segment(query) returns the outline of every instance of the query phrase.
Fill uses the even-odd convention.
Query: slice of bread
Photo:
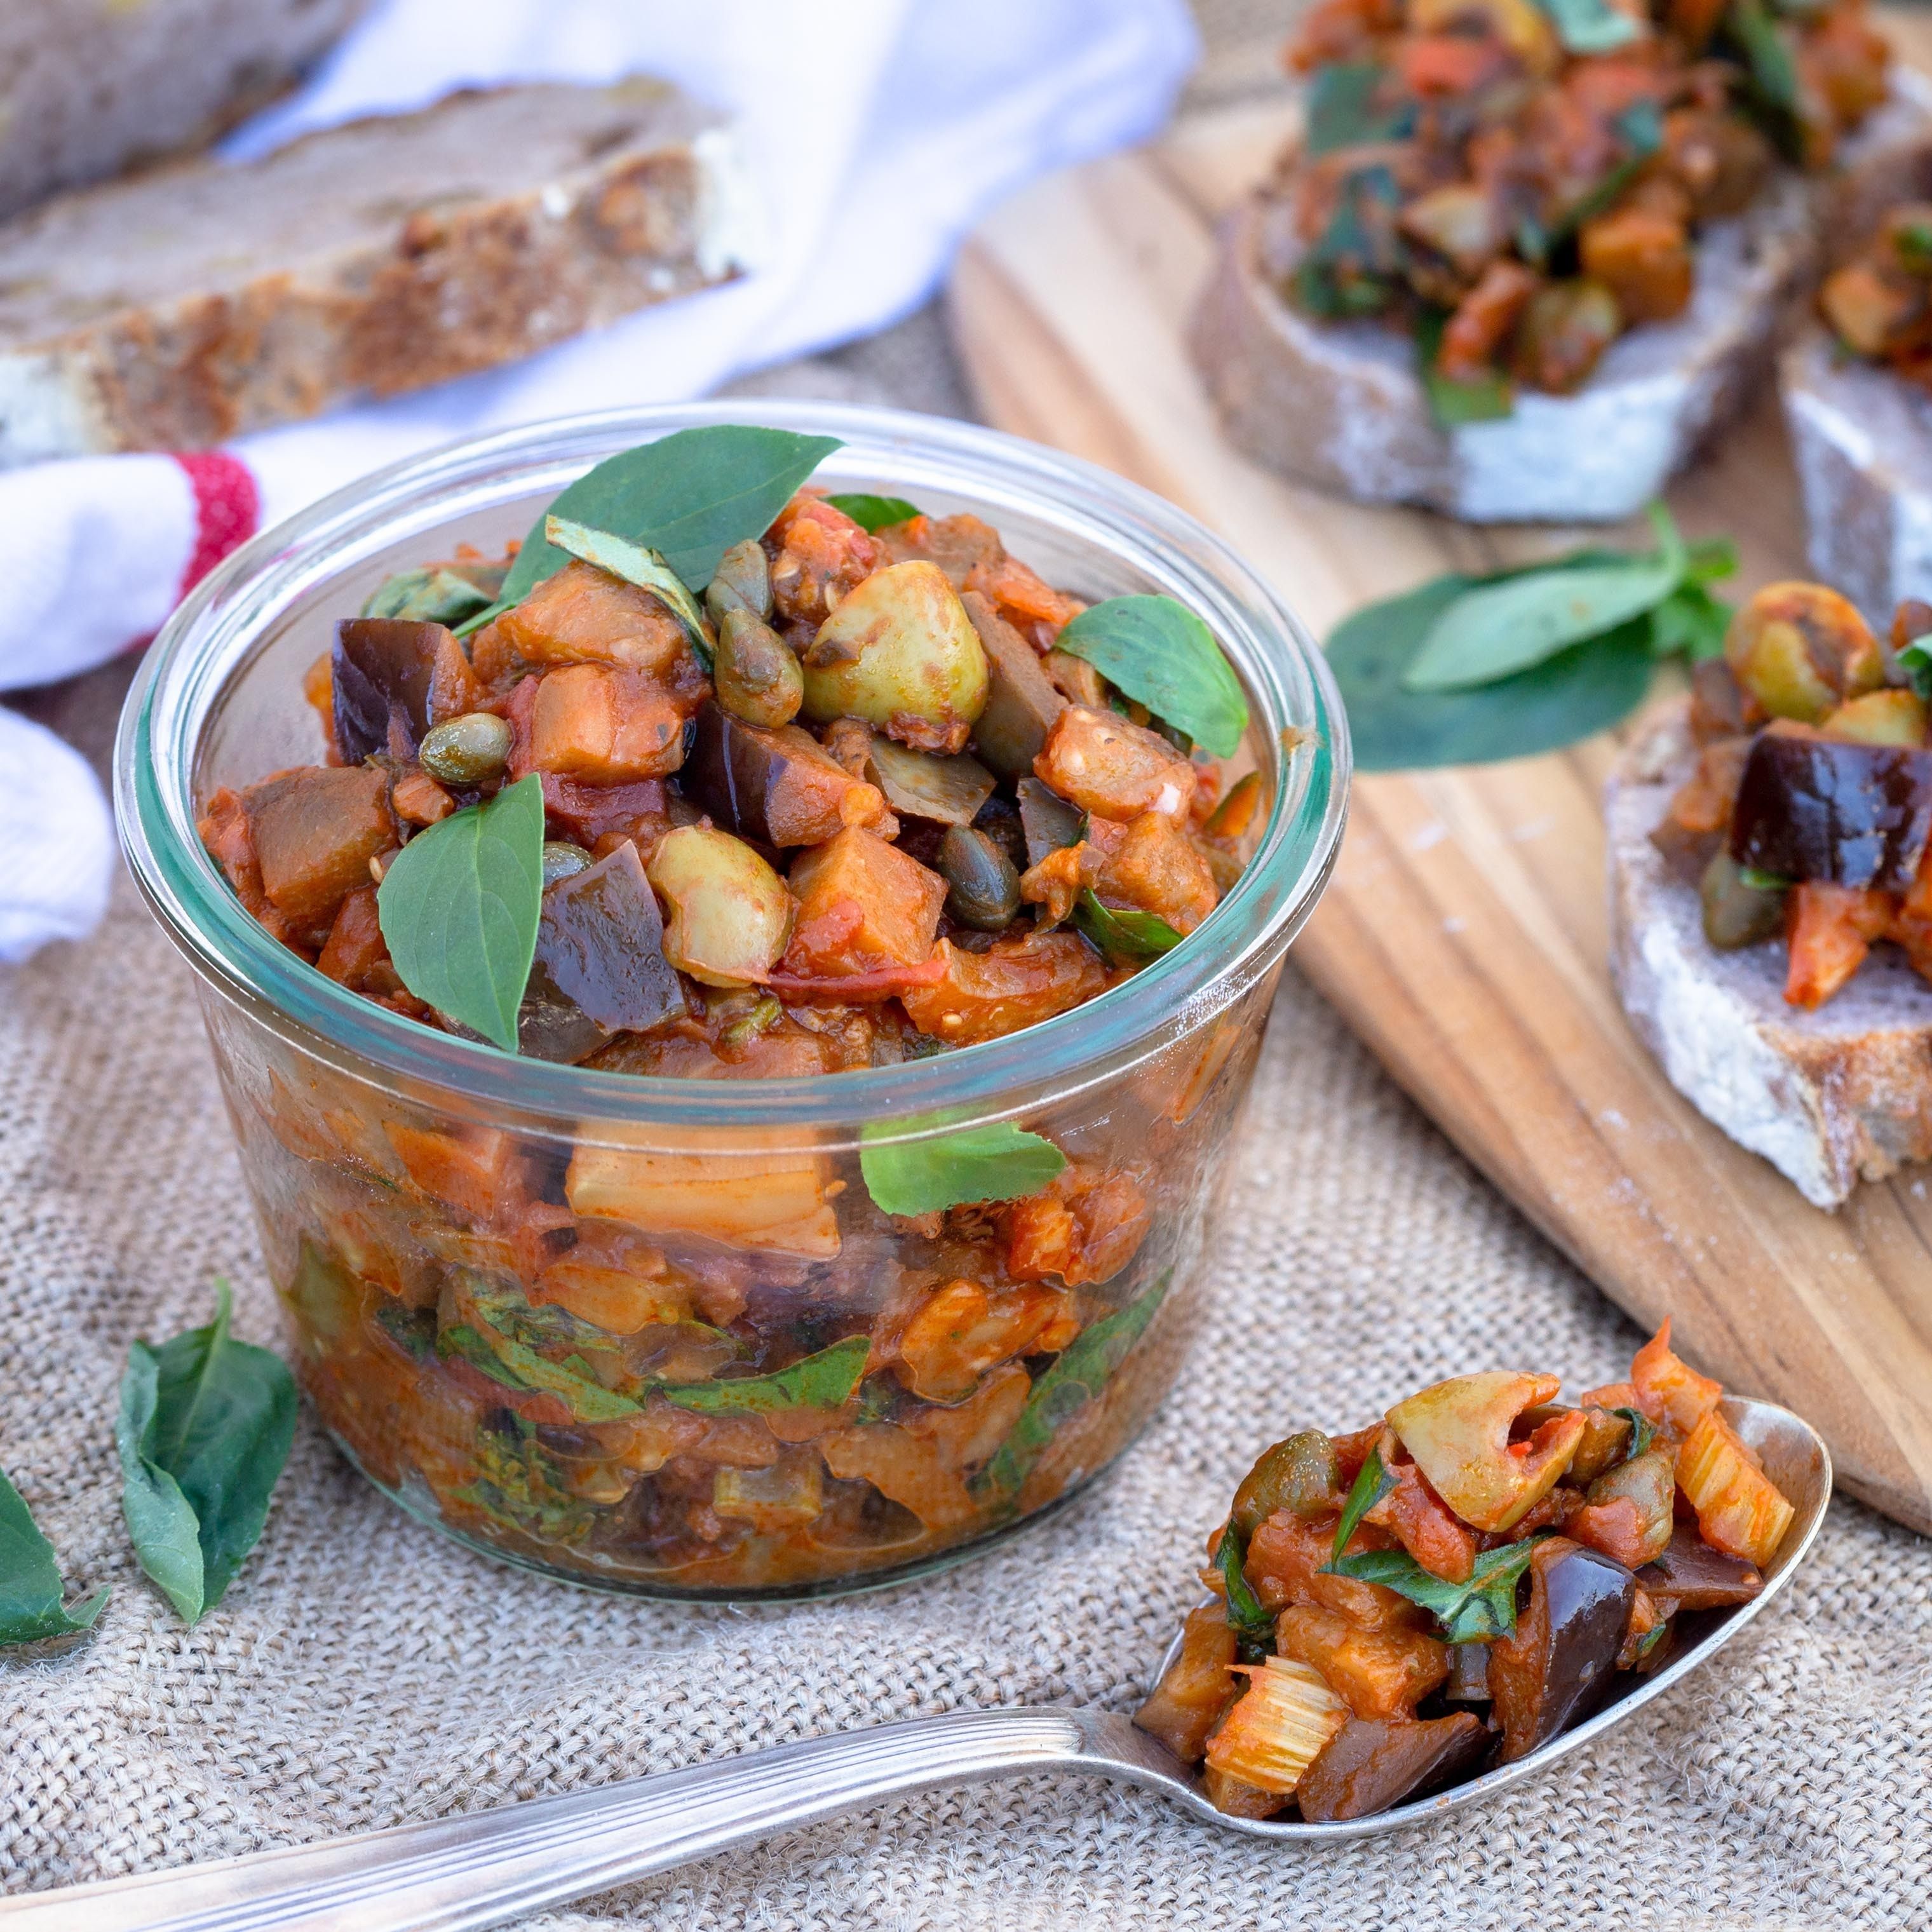
[[[1606,791],[1612,977],[1626,1012],[1674,1085],[1718,1126],[1778,1167],[1816,1206],[1836,1208],[1860,1180],[1881,1180],[1906,1162],[1932,1159],[1932,988],[1890,944],[1880,944],[1844,989],[1815,1012],[1788,1006],[1782,998],[1788,957],[1781,938],[1730,952],[1712,948],[1703,936],[1699,891],[1672,872],[1649,838],[1695,762],[1686,703],[1678,703],[1639,731],[1615,769]]]
[[[1636,328],[1613,342],[1581,391],[1567,398],[1520,389],[1509,417],[1443,430],[1433,422],[1410,339],[1380,322],[1324,322],[1306,318],[1283,299],[1261,267],[1264,229],[1274,211],[1266,192],[1252,196],[1224,228],[1215,272],[1192,320],[1190,345],[1233,440],[1263,463],[1298,481],[1367,502],[1419,502],[1468,521],[1619,520],[1640,509],[1768,370],[1782,316],[1816,266],[1815,196],[1804,182],[1783,174],[1739,219],[1714,224],[1700,236],[1693,302],[1681,317]],[[1894,104],[1872,117],[1852,145],[1860,148],[1894,140],[1918,110]]]
[[[1780,386],[1805,505],[1809,557],[1814,574],[1850,597],[1881,629],[1906,598],[1932,600],[1932,395],[1879,366],[1849,357],[1823,324],[1814,320],[1780,360]],[[1832,220],[1833,253],[1848,254],[1862,244],[1888,208],[1904,200],[1932,198],[1932,119],[1914,136],[1861,166],[1851,178]]]
[[[364,11],[368,0],[6,0],[0,8],[0,219],[15,214],[51,192],[100,179],[129,165],[202,146],[282,92]]]
[[[247,166],[190,161],[57,200],[0,228],[0,466],[100,451],[195,448],[365,395],[386,395],[513,359],[645,305],[728,278],[750,263],[752,225],[730,133],[714,114],[667,84],[642,77],[603,88],[549,84],[459,94],[416,114],[363,121],[310,135]]]

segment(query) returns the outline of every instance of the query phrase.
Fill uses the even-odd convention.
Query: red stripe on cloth
[[[220,452],[170,452],[188,478],[194,496],[196,514],[196,542],[176,596],[182,598],[217,564],[255,532],[260,521],[260,499],[257,484],[248,467],[237,458]]]

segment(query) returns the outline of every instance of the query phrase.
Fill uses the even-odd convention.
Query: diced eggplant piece
[[[278,774],[248,790],[243,800],[267,897],[279,911],[302,923],[320,924],[332,920],[349,892],[370,882],[369,861],[398,842],[388,802],[388,776],[378,767],[307,767]]]
[[[945,880],[873,832],[855,826],[803,854],[794,862],[790,874],[790,890],[800,904],[797,939],[790,963],[808,974],[830,976],[855,974],[885,965],[917,965],[929,958],[947,889]]]
[[[1188,759],[1156,732],[1137,726],[1117,714],[1069,705],[1056,718],[1035,766],[1035,772],[1064,798],[1099,817],[1124,823],[1152,810],[1184,820],[1197,793],[1194,770]]]
[[[967,591],[962,601],[986,654],[989,683],[988,700],[974,728],[973,742],[982,760],[1001,777],[1012,781],[1030,773],[1054,720],[1067,702],[1049,680],[1034,650],[980,592]]]
[[[554,833],[588,850],[602,838],[614,832],[636,842],[648,853],[669,824],[668,794],[662,780],[647,779],[624,785],[598,786],[546,772],[541,778],[548,822]]]
[[[527,754],[530,769],[594,784],[626,784],[668,775],[679,769],[683,754],[684,716],[675,700],[642,673],[596,664],[580,664],[554,670],[539,680],[530,718]]]
[[[1180,1652],[1134,1717],[1136,1725],[1160,1740],[1185,1764],[1196,1764],[1202,1756],[1209,1732],[1240,1692],[1240,1681],[1230,1672],[1237,1656],[1236,1638],[1228,1622],[1226,1606],[1218,1601],[1192,1610],[1185,1621]]]
[[[397,619],[357,618],[338,622],[331,664],[334,728],[338,750],[346,764],[359,764],[371,755],[386,752],[412,757],[424,736],[440,717],[469,710],[480,693],[454,634],[442,624]],[[439,696],[456,708],[441,712],[434,701]]]
[[[709,701],[698,712],[695,732],[680,781],[684,794],[722,827],[767,845],[778,847],[821,844],[848,826],[875,824],[885,812],[884,799],[878,788],[848,773],[807,731],[794,725],[763,728],[734,718]]]
[[[1593,1703],[1610,1682],[1637,1590],[1636,1577],[1624,1566],[1563,1536],[1552,1536],[1539,1543],[1530,1564],[1531,1598],[1512,1635],[1491,1644],[1487,1677],[1496,1714],[1504,1730],[1503,1761],[1519,1760],[1557,1734]]]
[[[1330,1822],[1371,1816],[1472,1773],[1490,1748],[1490,1734],[1480,1719],[1466,1712],[1423,1721],[1351,1719],[1314,1761],[1296,1789],[1297,1800],[1304,1822]]]
[[[1932,826],[1932,752],[1835,740],[1773,728],[1759,734],[1747,761],[1732,820],[1730,850],[1738,863],[1792,880],[1827,881],[1851,887],[1904,890],[1916,877]]]
[[[880,790],[895,812],[951,826],[970,827],[998,782],[992,772],[969,754],[948,756],[910,748],[875,734],[867,751],[866,778]]]
[[[1040,779],[1030,776],[1020,778],[1015,788],[1025,838],[1027,866],[1035,866],[1054,851],[1078,844],[1084,833],[1087,815],[1078,807],[1068,802]]]
[[[1445,1700],[1454,1703],[1490,1702],[1488,1673],[1489,1646],[1485,1642],[1455,1644],[1448,1647],[1449,1675],[1442,1688]]]
[[[1751,1563],[1711,1547],[1703,1541],[1694,1524],[1679,1523],[1664,1553],[1638,1573],[1638,1582],[1653,1597],[1672,1597],[1684,1611],[1732,1607],[1751,1600],[1763,1588],[1762,1576]]]
[[[644,1030],[684,1012],[684,1001],[676,973],[664,956],[662,916],[635,846],[627,841],[592,866],[553,885],[544,894],[536,956],[556,988],[607,1033],[619,1030]]]
[[[518,1051],[524,1058],[574,1065],[588,1059],[606,1043],[611,1036],[558,988],[540,958],[533,962],[518,1014]]]

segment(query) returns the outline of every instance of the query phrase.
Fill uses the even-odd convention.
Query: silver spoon
[[[970,1711],[820,1737],[672,1772],[419,1823],[0,1902],[4,1932],[454,1932],[490,1926],[904,1793],[1043,1770],[1104,1778],[1151,1790],[1218,1828],[1305,1847],[1406,1828],[1486,1800],[1585,1744],[1665,1691],[1741,1631],[1784,1587],[1816,1536],[1832,1490],[1831,1457],[1821,1438],[1796,1415],[1769,1403],[1730,1398],[1723,1411],[1796,1508],[1795,1519],[1756,1598],[1714,1618],[1701,1636],[1650,1677],[1629,1678],[1612,1703],[1523,1758],[1431,1796],[1363,1819],[1320,1824],[1238,1820],[1214,1810],[1180,1762],[1122,1715],[1087,1708],[1047,1706]]]

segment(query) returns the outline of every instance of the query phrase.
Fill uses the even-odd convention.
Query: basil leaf
[[[1531,568],[1467,591],[1446,605],[1433,622],[1402,680],[1408,691],[1428,693],[1469,689],[1533,667],[1571,646],[1600,635],[1647,614],[1676,590],[1683,577],[1687,554],[1667,513],[1655,505],[1652,510],[1661,542],[1658,555],[1580,567],[1571,562]]]
[[[454,1492],[458,1498],[509,1527],[545,1540],[566,1543],[580,1541],[596,1522],[596,1510],[563,1489],[561,1473],[536,1439],[536,1426],[513,1414],[508,1428],[483,1427],[476,1432],[475,1455],[478,1478]]]
[[[656,1391],[676,1406],[700,1413],[771,1413],[802,1408],[838,1409],[850,1400],[863,1376],[871,1346],[868,1336],[851,1336],[770,1374],[686,1384],[658,1384]]]
[[[1628,151],[1592,188],[1565,208],[1550,231],[1535,230],[1534,254],[1527,248],[1523,252],[1539,267],[1546,266],[1549,256],[1572,238],[1583,224],[1608,210],[1643,169],[1645,163],[1664,145],[1661,118],[1654,102],[1640,99],[1614,117],[1612,123]]]
[[[229,1331],[232,1300],[227,1282],[217,1279],[214,1321],[154,1347],[139,1340],[132,1343],[122,1381],[116,1437],[123,1472],[123,1514],[140,1564],[190,1625],[217,1605],[263,1530],[272,1492],[292,1444],[296,1401],[293,1376],[273,1352],[232,1340]]]
[[[1138,595],[1106,599],[1077,614],[1059,633],[1058,648],[1093,664],[1118,689],[1219,757],[1231,757],[1238,749],[1250,716],[1240,683],[1204,621],[1184,605],[1166,596]]]
[[[1660,658],[1682,653],[1692,663],[1722,655],[1725,638],[1733,613],[1732,606],[1712,595],[1700,584],[1687,580],[1649,614],[1652,655]]]
[[[1696,541],[1688,547],[1684,574],[1685,585],[1702,586],[1736,573],[1740,564],[1736,544],[1726,536]]]
[[[1053,1142],[1002,1121],[914,1141],[886,1141],[888,1126],[868,1127],[862,1136],[860,1165],[866,1188],[881,1212],[896,1215],[917,1215],[970,1202],[1012,1199],[1036,1193],[1053,1181],[1068,1163]]]
[[[1378,314],[1389,304],[1402,261],[1396,223],[1401,196],[1392,171],[1386,164],[1378,164],[1354,171],[1342,182],[1328,226],[1305,254],[1292,279],[1292,292],[1297,304],[1321,319],[1336,320]]]
[[[1792,878],[1754,866],[1739,866],[1737,874],[1738,884],[1750,890],[1776,892],[1786,891],[1798,881]]]
[[[1332,1546],[1331,1563],[1339,1562],[1364,1516],[1396,1486],[1396,1479],[1388,1472],[1380,1457],[1378,1448],[1372,1448],[1362,1466],[1344,1504]]]
[[[1932,701],[1932,633],[1915,638],[1897,653],[1896,662],[1906,675],[1911,688],[1921,699]]]
[[[714,425],[682,430],[608,458],[566,488],[549,506],[548,513],[596,529],[619,532],[659,555],[685,585],[697,590],[708,584],[724,550],[736,542],[761,535],[822,460],[842,446],[838,440],[746,425]],[[546,538],[546,518],[539,518],[507,576],[500,597],[502,607],[512,606],[568,561],[564,552]]]
[[[1000,1448],[969,1487],[981,1499],[1015,1495],[1060,1428],[1101,1392],[1150,1322],[1167,1290],[1172,1275],[1166,1274],[1134,1300],[1084,1328],[1034,1384],[1024,1408]]]
[[[1103,904],[1090,888],[1084,888],[1073,909],[1072,922],[1112,962],[1119,964],[1138,964],[1162,956],[1180,944],[1184,936],[1160,916],[1142,910],[1110,908]]]
[[[909,521],[921,514],[915,506],[902,498],[863,493],[832,494],[825,500],[869,532]]]
[[[1242,1661],[1256,1662],[1270,1653],[1274,1646],[1275,1618],[1266,1612],[1244,1576],[1246,1544],[1230,1522],[1224,1528],[1216,1557],[1216,1567],[1223,1582],[1228,1622],[1235,1636]]]
[[[1608,0],[1538,0],[1538,4],[1556,28],[1558,38],[1567,52],[1582,55],[1604,53],[1628,44],[1644,31],[1637,20],[1608,4]]]
[[[1658,1432],[1654,1424],[1639,1411],[1634,1408],[1624,1406],[1616,1408],[1612,1412],[1629,1421],[1632,1428],[1631,1442],[1624,1460],[1629,1460],[1645,1453],[1648,1449]]]
[[[483,1334],[460,1324],[445,1332],[452,1349],[506,1385],[524,1390],[546,1391],[560,1395],[577,1420],[593,1423],[614,1420],[639,1412],[640,1403],[606,1389],[588,1374],[553,1361],[518,1341],[491,1328]],[[588,1371],[580,1357],[572,1357],[580,1370]],[[494,1358],[492,1364],[482,1360],[478,1349]]]
[[[1403,139],[1413,130],[1416,112],[1414,103],[1397,94],[1387,105],[1378,108],[1376,98],[1388,76],[1387,70],[1376,62],[1336,62],[1318,67],[1308,83],[1303,151],[1311,158],[1348,146]]]
[[[1761,0],[1732,0],[1724,22],[1726,32],[1742,51],[1754,90],[1762,104],[1783,116],[1796,117],[1798,107],[1799,83],[1796,64],[1789,45]]]
[[[544,811],[541,778],[533,772],[480,806],[466,808],[418,832],[393,860],[378,891],[379,923],[398,976],[412,994],[509,1052],[516,1051],[518,1015],[533,958],[541,914]]]
[[[704,632],[701,613],[690,592],[657,554],[601,530],[596,530],[552,514],[545,517],[545,539],[568,554],[653,593],[677,619],[700,663],[709,670],[712,652]]]
[[[1430,1611],[1438,1618],[1443,1642],[1454,1643],[1508,1636],[1516,1628],[1516,1586],[1530,1563],[1539,1535],[1478,1554],[1468,1582],[1452,1583],[1423,1568],[1407,1552],[1399,1550],[1367,1551],[1339,1558],[1327,1567],[1330,1572],[1388,1587]]]
[[[359,614],[362,617],[433,622],[454,626],[476,615],[491,604],[491,594],[446,567],[406,572],[387,578],[366,601]]]
[[[1442,374],[1438,361],[1442,336],[1448,319],[1447,312],[1433,307],[1425,310],[1416,330],[1421,380],[1434,420],[1445,430],[1468,423],[1508,418],[1514,411],[1514,389],[1510,380],[1499,371],[1492,372],[1479,382],[1461,382]]]
[[[1402,674],[1438,614],[1481,580],[1450,574],[1353,614],[1330,636],[1326,654],[1346,705],[1357,770],[1399,770],[1509,760],[1568,745],[1613,725],[1639,706],[1647,692],[1653,670],[1647,620],[1572,648],[1526,671],[1474,690],[1424,695],[1406,689]]]
[[[0,1648],[75,1635],[92,1627],[110,1594],[105,1586],[70,1606],[64,1605],[62,1580],[56,1552],[35,1522],[31,1511],[4,1470],[0,1470]]]

